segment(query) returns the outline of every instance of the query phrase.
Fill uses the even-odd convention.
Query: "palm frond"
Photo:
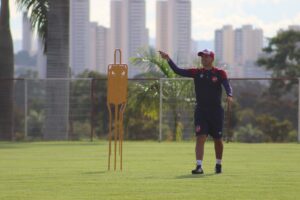
[[[149,70],[152,70],[161,72],[165,77],[172,78],[176,77],[176,75],[170,68],[168,64],[165,60],[161,58],[154,48],[150,47],[148,48],[143,48],[139,49],[137,56],[138,57],[134,57],[130,58],[130,62],[135,65],[137,66],[141,66],[145,67]]]
[[[48,51],[47,50],[47,27],[48,21],[47,17],[49,9],[49,0],[15,0],[17,4],[20,11],[26,11],[29,13],[31,25],[33,29],[35,29],[42,40],[44,44],[44,52]]]

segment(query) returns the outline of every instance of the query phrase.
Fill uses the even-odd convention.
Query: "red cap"
[[[213,58],[213,60],[215,55],[213,51],[210,51],[206,49],[205,50],[198,52],[198,56],[208,55],[209,56]]]

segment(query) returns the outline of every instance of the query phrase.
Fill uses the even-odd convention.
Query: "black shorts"
[[[196,106],[194,114],[194,118],[195,130],[196,136],[203,135],[211,135],[214,139],[218,139],[222,138],[223,134],[224,115],[224,111],[222,107],[220,107],[212,109],[202,109]]]

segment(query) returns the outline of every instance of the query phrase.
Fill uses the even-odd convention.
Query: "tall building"
[[[254,65],[259,55],[262,51],[263,45],[263,33],[262,29],[255,29],[250,25],[245,25],[235,30],[235,60],[237,65],[252,66]]]
[[[111,0],[111,24],[108,36],[109,42],[109,63],[113,62],[114,49],[120,48],[122,51],[123,63],[127,63],[130,67],[129,68],[129,77],[133,77],[136,75],[144,72],[143,68],[139,66],[132,66],[129,61],[129,58],[137,55],[138,50],[143,47],[148,47],[148,29],[146,29],[146,9],[145,0]]]
[[[108,37],[108,30],[107,28],[102,26],[98,26],[97,29],[97,35],[96,50],[97,54],[96,59],[96,70],[102,74],[107,74],[107,67],[109,63],[108,63],[107,59],[108,51],[107,53],[108,45],[107,39]]]
[[[168,30],[168,11],[167,13],[168,7],[168,1],[166,0],[160,0],[156,2],[156,49],[168,52],[168,35],[169,37]]]
[[[95,22],[91,22],[93,23],[90,23],[90,35],[89,40],[90,38],[89,47],[89,70],[96,71],[100,73],[105,74],[107,73],[107,68],[108,64],[107,59],[108,51],[108,41],[107,43],[108,30],[106,27],[100,26]]]
[[[141,66],[134,66],[129,64],[129,58],[136,56],[139,49],[144,47],[144,48],[148,46],[148,31],[146,28],[146,5],[145,0],[124,0],[122,8],[123,8],[123,28],[122,26],[123,38],[122,44],[124,51],[124,58],[130,66],[128,75],[133,78],[134,76],[144,72],[144,69],[141,68]]]
[[[37,62],[36,66],[37,64],[38,74],[39,78],[43,79],[46,78],[46,74],[47,60],[46,54],[44,54],[44,43],[40,37],[38,37],[37,54]]]
[[[114,60],[114,50],[117,49],[122,49],[122,51],[125,51],[125,48],[123,48],[122,43],[123,33],[124,35],[122,20],[122,0],[111,0],[110,5],[110,11],[111,9],[110,16],[110,28],[108,31],[108,39],[109,43],[108,46],[108,60],[109,64],[112,64]]]
[[[23,13],[22,28],[22,50],[28,52],[30,55],[32,52],[32,37],[33,33],[32,32],[31,25],[30,21],[28,17],[28,13],[26,12]]]
[[[219,29],[215,31],[215,52],[217,61],[222,64],[230,65],[234,65],[234,31],[232,26],[230,25],[226,25],[221,29]]]
[[[255,29],[250,25],[245,25],[235,30],[235,65],[240,68],[241,68],[243,73],[243,77],[253,77],[264,76],[265,73],[263,69],[256,66],[255,62],[256,62],[259,56],[262,52],[263,44],[263,33],[262,29]]]
[[[97,60],[96,62],[97,56],[97,29],[98,25],[97,22],[92,22],[90,23],[89,38],[89,70],[95,71],[97,67]]]
[[[288,28],[289,30],[300,31],[300,25],[289,25]]]
[[[178,64],[183,65],[187,65],[190,60],[192,46],[191,31],[191,0],[158,0],[156,6],[157,11],[156,22],[156,30],[157,28],[156,37],[157,41],[156,44],[157,48],[167,51]]]
[[[89,24],[90,6],[90,0],[70,0],[70,64],[72,71],[73,76],[82,73],[85,69],[89,69],[89,32],[90,28]]]
[[[234,29],[229,25],[215,31],[215,48],[217,63],[219,65],[228,65],[230,70],[230,74],[233,76],[243,77],[256,76],[257,73],[262,74],[263,72],[257,68],[255,63],[262,51],[263,45],[263,33],[262,29],[255,29],[250,25],[245,25],[240,28]]]

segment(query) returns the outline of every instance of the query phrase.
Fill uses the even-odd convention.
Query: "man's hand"
[[[168,61],[170,58],[168,54],[164,52],[160,51],[158,51],[162,58]]]
[[[227,96],[227,99],[226,99],[229,106],[231,107],[233,101],[233,97],[231,96]]]
[[[228,103],[232,103],[233,101],[233,97],[229,96],[227,96],[227,101]]]

